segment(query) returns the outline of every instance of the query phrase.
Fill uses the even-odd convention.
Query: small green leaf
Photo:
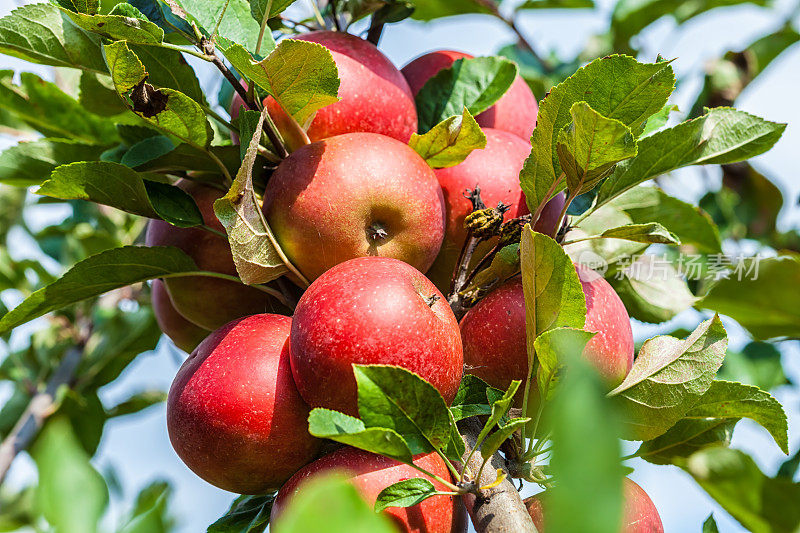
[[[729,381],[736,381],[755,386],[763,390],[771,390],[779,386],[790,383],[784,371],[781,360],[781,352],[775,345],[762,342],[750,342],[740,352],[728,350],[721,369],[717,374],[717,378]]]
[[[418,93],[416,97],[420,133],[426,133],[444,120],[455,115],[460,115],[465,107],[474,116],[491,107],[510,87],[516,78],[518,69],[514,63],[504,58],[494,57],[476,57],[478,58],[456,60],[450,68],[443,69],[428,80]]]
[[[182,33],[187,38],[193,38],[193,31],[190,25],[185,20],[185,13],[174,3],[161,0],[129,0],[128,3],[139,10],[147,19],[156,24],[164,30],[166,34]]]
[[[485,423],[483,428],[477,438],[477,443],[483,443],[493,428],[504,421],[514,399],[514,397],[521,383],[519,380],[513,380],[508,389],[504,392],[503,396],[492,403],[491,412],[489,417]]]
[[[55,0],[55,3],[68,10],[89,15],[93,15],[97,13],[100,7],[100,0]]]
[[[252,17],[260,24],[265,18],[268,19],[272,18],[278,15],[291,5],[296,0],[250,0],[250,8]]]
[[[409,144],[432,168],[444,168],[453,166],[462,162],[473,150],[486,148],[486,136],[465,106],[462,116],[453,116],[444,120],[422,135],[412,134]]]
[[[251,7],[247,0],[210,1],[207,0],[174,0],[184,10],[188,20],[193,21],[209,36],[216,30],[217,42],[223,43],[234,42],[239,43],[251,52],[255,52],[260,31],[260,24],[255,21],[250,13]],[[271,32],[265,31],[266,42],[272,42]]]
[[[715,316],[712,320],[705,321],[686,339],[682,341],[670,336],[657,336],[646,341],[640,350],[631,370],[622,384],[608,394],[617,400],[626,428],[623,437],[632,440],[649,440],[663,434],[687,413],[709,389],[716,373],[722,363],[727,345],[727,336],[719,317]]]
[[[712,512],[708,517],[703,524],[702,533],[720,533]]]
[[[526,423],[530,421],[530,418],[515,418],[508,421],[506,424],[498,426],[497,430],[484,439],[481,445],[480,451],[483,458],[488,460],[493,455],[497,452],[504,442],[511,437],[514,432],[521,429]]]
[[[157,390],[149,390],[140,392],[133,394],[121,402],[107,410],[107,417],[110,418],[128,415],[137,413],[149,407],[162,403],[167,400],[167,395],[163,391]]]
[[[659,223],[652,222],[643,224],[631,224],[614,228],[610,228],[602,233],[600,237],[620,239],[635,242],[646,243],[651,244],[655,243],[662,244],[680,244],[680,240],[672,233]]]
[[[169,533],[172,529],[173,520],[169,513],[168,504],[172,489],[166,482],[157,481],[142,489],[137,496],[135,507],[129,520],[121,529],[119,533]]]
[[[132,146],[125,152],[120,161],[121,164],[131,168],[135,168],[167,154],[174,150],[175,146],[167,136],[161,135],[156,135],[142,140]]]
[[[429,498],[438,494],[438,493],[432,482],[425,478],[411,478],[397,482],[382,490],[377,497],[374,508],[375,512],[380,512],[390,507],[410,507],[416,505]]]
[[[130,48],[144,66],[148,75],[147,82],[158,88],[173,89],[184,94],[199,104],[205,104],[206,100],[195,71],[180,52],[152,46],[140,45],[130,43]]]
[[[465,374],[463,377],[450,409],[456,421],[471,417],[491,414],[491,402],[487,396],[489,389],[502,396],[504,391],[493,389],[481,379],[471,374]]]
[[[82,13],[78,13],[64,9],[68,17],[79,27],[85,30],[113,40],[125,40],[132,44],[147,44],[151,45],[161,43],[164,37],[164,31],[157,25],[145,19],[121,14],[97,15],[89,15]],[[131,9],[137,9],[132,6],[127,6]]]
[[[708,419],[681,419],[664,434],[654,439],[643,442],[636,454],[643,459],[653,464],[668,465],[687,457],[698,451],[709,447],[718,446],[726,447],[730,445],[735,427],[739,420],[735,418],[731,419],[710,418]]]
[[[212,524],[207,529],[207,533],[263,533],[270,519],[271,509],[275,498],[274,494],[252,496],[248,495],[239,496],[232,503],[226,514]]]
[[[78,161],[97,160],[107,147],[103,145],[89,144],[69,140],[44,138],[33,141],[23,142],[11,147],[0,153],[0,183],[24,187],[40,184],[49,177],[52,171],[58,166]]]
[[[414,454],[430,451],[432,448],[441,449],[446,446],[451,437],[451,418],[445,401],[436,388],[415,374],[399,367],[376,365],[354,365],[354,373],[358,388],[358,407],[360,416],[366,426],[386,428],[396,431],[408,444]]]
[[[367,428],[360,419],[335,411],[319,408],[314,408],[309,415],[309,433],[314,436],[332,440],[370,452],[386,456],[408,464],[412,462],[413,455],[407,444],[401,436],[392,429],[373,427]]]
[[[518,10],[543,9],[566,9],[595,8],[594,0],[527,0],[516,8]]]
[[[678,112],[679,110],[678,105],[666,104],[661,110],[651,116],[647,121],[643,132],[640,137],[645,137],[652,134],[666,126],[672,112]]]
[[[536,377],[539,395],[543,401],[549,400],[552,396],[566,362],[572,354],[579,354],[583,352],[588,342],[594,337],[595,333],[573,328],[560,327],[546,331],[539,335],[533,343],[536,356],[539,363]]]

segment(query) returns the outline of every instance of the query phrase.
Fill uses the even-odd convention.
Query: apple
[[[385,488],[399,481],[415,478],[428,478],[413,467],[386,457],[350,447],[344,447],[306,466],[291,478],[278,492],[271,513],[274,522],[280,527],[280,516],[290,501],[303,487],[304,483],[315,476],[334,472],[345,476],[370,506],[374,506],[380,492]],[[440,495],[431,497],[416,505],[408,508],[391,507],[383,511],[395,524],[402,533],[466,533],[466,512],[460,500],[452,496]],[[444,479],[452,480],[444,461],[434,452],[414,457],[414,464]],[[442,491],[450,490],[440,483],[431,479],[437,490]]]
[[[449,405],[458,390],[463,371],[463,358],[460,332],[456,318],[440,292],[423,274],[404,262],[390,258],[364,257],[342,263],[329,270],[314,282],[299,300],[293,319],[290,345],[292,371],[300,394],[311,406],[334,409],[357,416],[357,389],[352,364],[379,364],[400,366],[417,374],[438,389]]]
[[[291,37],[295,39],[318,43],[329,49],[337,66],[340,82],[338,93],[340,101],[320,109],[308,126],[307,133],[312,142],[346,133],[359,132],[370,132],[386,135],[406,143],[417,128],[417,114],[413,96],[405,79],[398,69],[372,43],[348,33],[329,31],[316,31]],[[285,113],[271,97],[263,102],[268,106],[270,114],[277,123],[285,122]],[[231,104],[231,117],[236,118],[244,102],[237,93]]]
[[[529,87],[522,77],[517,76],[510,88],[494,105],[476,117],[478,124],[485,128],[493,128],[505,131],[516,135],[527,141],[530,137],[536,125],[538,106],[536,99]],[[462,58],[473,58],[468,54],[451,50],[440,50],[425,54],[415,59],[405,66],[401,71],[407,80],[412,92],[416,96],[427,81],[441,70],[452,66],[455,61]]]
[[[299,395],[291,374],[288,343],[292,320],[286,316],[262,314],[238,319],[217,330],[204,340],[179,369],[170,389],[167,404],[167,424],[171,443],[179,456],[189,468],[206,481],[222,489],[241,494],[256,494],[277,488],[298,470],[315,457],[321,443],[307,432],[308,407]]]
[[[439,251],[444,233],[444,209],[441,189],[432,170],[423,159],[406,144],[386,136],[372,133],[353,133],[334,137],[307,145],[290,154],[277,168],[267,184],[263,209],[270,226],[287,257],[311,281],[335,265],[355,257],[376,256],[400,259],[424,272],[428,269]]]
[[[164,284],[161,280],[155,279],[151,287],[151,301],[155,317],[161,331],[171,339],[176,346],[187,353],[191,353],[194,349],[210,332],[200,327],[183,317],[174,307]]]
[[[623,519],[623,524],[620,530],[621,533],[663,533],[664,529],[660,516],[653,502],[644,490],[632,480],[625,478],[623,482],[623,498],[624,502]],[[543,492],[525,500],[526,505],[537,530],[541,533],[546,531],[546,523],[545,510],[547,498],[547,493]]]
[[[466,373],[476,375],[492,386],[501,389],[506,389],[513,380],[520,380],[524,383],[527,378],[528,362],[525,323],[525,303],[521,277],[516,277],[491,292],[466,313],[460,324],[462,336]],[[575,265],[586,300],[587,308],[585,330],[597,332],[586,347],[582,355],[595,366],[611,389],[623,381],[632,367],[634,355],[633,339],[629,316],[621,300],[609,283],[598,273],[582,265]]]
[[[285,314],[291,313],[273,297],[260,290],[236,282],[204,276],[183,276],[165,279],[165,284],[175,309],[188,320],[207,330],[214,330],[234,319],[248,315],[266,312]],[[200,270],[211,271],[231,275],[237,275],[227,238],[201,228],[179,228],[161,220],[151,220],[148,224],[145,243],[149,246],[174,246],[180,248],[194,260]],[[225,194],[223,190],[188,180],[181,180],[176,184],[194,198],[200,210],[205,225],[224,234],[225,230],[213,212],[213,202]]]

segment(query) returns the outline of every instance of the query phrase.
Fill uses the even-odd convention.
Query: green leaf
[[[739,352],[729,350],[717,377],[724,380],[740,382],[755,386],[763,390],[771,390],[779,386],[790,383],[784,371],[781,361],[781,352],[775,345],[762,342],[750,342]]]
[[[182,33],[188,39],[194,38],[193,31],[191,27],[184,18],[185,14],[175,3],[161,0],[128,0],[129,4],[136,8],[152,22],[156,24],[164,30],[166,34]]]
[[[136,170],[143,172],[173,173],[177,171],[184,171],[188,170],[209,172],[217,174],[221,170],[210,154],[212,154],[218,159],[223,162],[224,166],[233,174],[237,172],[241,163],[238,146],[212,146],[205,150],[187,144],[181,143],[170,152],[154,159],[143,163],[137,166]]]
[[[408,445],[400,435],[392,429],[373,427],[367,428],[360,419],[335,411],[319,408],[314,408],[309,415],[309,433],[314,436],[332,440],[370,452],[386,456],[408,464],[412,463],[412,453]]]
[[[358,403],[359,415],[367,427],[377,427],[395,430],[408,444],[413,454],[417,454],[445,447],[451,436],[451,418],[445,401],[436,388],[415,374],[399,367],[376,365],[353,365],[354,372],[358,388]]]
[[[715,447],[697,452],[684,461],[681,465],[714,500],[748,530],[757,533],[783,532],[788,533],[796,531],[800,523],[800,508],[795,504],[800,498],[800,484],[785,478],[770,478],[763,474],[751,457],[741,451],[727,448]]]
[[[614,228],[610,228],[602,233],[601,237],[620,239],[635,242],[646,243],[650,244],[654,243],[665,244],[681,244],[680,240],[672,233],[659,223],[652,222],[641,224],[631,224]]]
[[[130,49],[140,60],[148,74],[147,82],[157,87],[178,90],[199,104],[206,104],[206,99],[195,72],[180,52],[152,46],[130,44]]]
[[[68,17],[79,27],[85,30],[113,40],[124,40],[134,44],[157,44],[162,42],[164,37],[164,31],[157,25],[145,19],[120,14],[98,15],[89,15],[75,12],[64,9]]]
[[[55,3],[66,9],[79,13],[84,13],[89,15],[93,15],[97,13],[100,7],[100,0],[55,0]]]
[[[585,531],[615,533],[620,531],[623,505],[622,496],[623,469],[620,462],[619,419],[612,403],[604,397],[606,387],[593,367],[576,353],[570,353],[566,362],[569,369],[552,402],[552,432],[553,451],[550,463],[553,474],[558,481],[549,494],[548,506],[548,530],[561,531]]]
[[[336,65],[329,50],[320,44],[292,39],[284,39],[264,60],[257,62],[241,45],[234,45],[222,51],[237,70],[245,77],[251,80],[279,102],[284,111],[294,118],[301,125],[309,124],[317,110],[340,100],[337,95],[340,84]]]
[[[450,408],[455,420],[457,421],[474,416],[491,415],[492,403],[489,398],[491,391],[498,397],[502,397],[503,392],[497,389],[493,389],[481,379],[471,374],[464,374],[458,390]]]
[[[617,163],[635,156],[637,152],[636,141],[630,129],[620,121],[605,117],[593,109],[585,102],[576,102],[570,109],[572,123],[559,133],[556,148],[561,168],[565,175],[567,187],[573,197],[594,189],[595,185],[611,171]]]
[[[705,321],[686,339],[682,341],[670,336],[657,336],[646,341],[640,350],[632,368],[625,381],[608,394],[616,399],[626,427],[623,437],[630,440],[649,440],[663,434],[687,413],[708,390],[718,369],[722,363],[727,345],[727,336],[719,317],[715,316],[712,320]]]
[[[338,533],[395,533],[396,529],[389,518],[380,513],[375,513],[363,499],[355,487],[344,478],[332,474],[317,476],[302,485],[302,489],[290,501],[270,529],[282,533],[306,533],[313,532]]]
[[[490,14],[491,12],[486,3],[475,0],[425,0],[414,2],[415,9],[411,17],[417,20],[427,21],[439,18],[474,13]]]
[[[207,533],[263,533],[270,519],[271,509],[275,498],[274,494],[253,496],[249,495],[238,496],[232,503],[226,514],[208,527]]]
[[[783,462],[778,471],[777,476],[787,478],[791,480],[795,477],[798,471],[800,471],[800,449],[793,457],[792,457]]]
[[[763,153],[770,149],[781,137],[787,125],[767,121],[747,113],[729,108],[713,108],[703,116],[660,131],[640,140],[638,144],[638,156],[620,164],[599,189],[597,205],[601,205],[632,187],[659,175],[690,165],[724,164],[742,161]]]
[[[121,528],[120,533],[167,533],[173,530],[173,522],[169,515],[167,506],[171,493],[171,488],[166,482],[156,481],[141,490],[137,496],[136,503],[130,520]]]
[[[52,311],[104,293],[108,291],[150,279],[186,274],[201,275],[192,259],[179,249],[170,247],[153,247],[126,246],[119,248],[111,249],[90,257],[76,264],[59,279],[30,295],[20,304],[0,319],[0,332],[4,332]]]
[[[721,446],[726,447],[730,445],[734,429],[740,419],[710,418],[708,419],[681,419],[663,435],[642,443],[636,455],[653,464],[664,465],[674,464],[700,450],[715,446]]]
[[[189,195],[177,187],[168,184],[152,182],[143,179],[139,173],[122,165],[109,162],[97,161],[93,162],[78,162],[58,167],[35,193],[55,198],[87,200],[117,208],[124,211],[151,218],[161,218],[174,225],[181,227],[189,227],[202,224],[203,220],[198,207]]]
[[[521,382],[517,380],[513,380],[508,389],[504,392],[503,396],[492,403],[490,414],[478,436],[476,442],[483,443],[493,428],[504,421],[514,399],[515,394],[519,388]]]
[[[450,117],[460,115],[465,107],[474,116],[489,108],[506,93],[516,78],[518,70],[515,64],[507,59],[498,57],[479,57],[468,59],[458,59],[448,68],[441,70],[427,81],[415,97],[418,112],[419,132],[426,133],[442,121]]]
[[[566,362],[572,354],[578,354],[583,353],[587,343],[594,337],[595,333],[573,328],[560,327],[545,331],[536,338],[533,344],[536,357],[539,363],[536,376],[539,394],[543,402],[549,400],[552,396]]]
[[[520,430],[532,419],[529,418],[515,418],[508,421],[506,424],[498,426],[497,430],[484,439],[481,445],[480,451],[483,458],[487,460],[496,453],[505,441],[510,438],[515,431]]]
[[[758,339],[766,339],[776,337],[800,337],[800,309],[797,305],[796,288],[800,286],[800,255],[792,254],[771,258],[755,258],[744,261],[730,277],[719,281],[698,305],[704,308],[711,309],[734,319]]]
[[[395,483],[384,489],[378,494],[374,507],[375,512],[380,512],[390,507],[410,507],[416,505],[429,498],[438,494],[438,493],[432,482],[425,478],[410,478]]]
[[[592,62],[552,89],[540,104],[537,125],[531,138],[532,151],[520,175],[521,185],[532,213],[564,185],[559,183],[562,170],[556,150],[560,132],[572,122],[571,109],[576,102],[585,102],[595,111],[608,119],[617,120],[629,128],[635,134],[640,133],[647,119],[662,108],[673,90],[675,79],[670,65],[666,62],[650,64],[639,63],[632,57],[613,55]]]
[[[595,8],[594,0],[527,0],[516,8],[518,10],[543,9],[554,9],[577,8]]]
[[[264,108],[256,129],[257,134],[252,137],[244,160],[228,193],[214,202],[214,212],[226,230],[237,272],[245,284],[265,283],[279,277],[288,271],[287,260],[266,221],[259,202],[253,187],[252,172],[267,110]]]
[[[652,134],[666,126],[672,112],[678,112],[679,110],[678,105],[666,104],[661,110],[651,116],[647,121],[643,132],[642,132],[641,137],[645,137]]]
[[[167,154],[174,150],[175,146],[167,136],[163,135],[156,135],[142,140],[130,147],[122,156],[119,163],[130,168],[135,168]]]
[[[296,0],[250,0],[250,8],[252,17],[260,24],[264,18],[270,19],[278,15],[291,5]]]
[[[78,100],[82,106],[97,115],[105,117],[112,117],[127,112],[126,106],[117,95],[112,82],[109,76],[103,75],[88,71],[82,71],[80,79]]]
[[[712,512],[704,522],[703,525],[702,533],[720,533]]]
[[[167,398],[167,394],[159,390],[147,390],[139,392],[133,394],[126,399],[107,410],[107,414],[108,418],[123,416],[137,413],[152,406],[165,402]]]
[[[211,127],[201,106],[196,102],[181,92],[169,88],[157,89],[146,82],[147,74],[144,66],[135,53],[130,49],[125,41],[117,41],[103,47],[115,87],[119,95],[126,99],[129,107],[141,117],[163,131],[176,137],[182,141],[199,148],[204,149],[209,145],[213,136]]]
[[[100,46],[100,38],[77,27],[70,20],[57,6],[47,3],[33,3],[15,9],[8,15],[0,19],[0,52],[15,57],[34,63],[55,66],[77,68],[106,74],[107,70]],[[32,40],[30,36],[37,36]]]
[[[91,465],[89,456],[80,444],[67,418],[60,415],[49,419],[36,440],[31,451],[38,470],[38,486],[36,490],[36,507],[56,533],[95,533],[100,519],[108,502],[108,490],[102,477]]]
[[[255,21],[251,14],[251,7],[247,0],[214,1],[202,0],[175,0],[185,11],[189,20],[195,21],[209,36],[217,29],[216,35],[222,38],[222,41],[231,41],[239,43],[251,52],[255,52],[261,25]],[[270,41],[272,36],[268,30],[265,34]]]
[[[54,84],[44,80],[35,74],[24,72],[20,74],[20,86],[15,85],[12,80],[13,71],[0,71],[0,108],[45,136],[56,137],[89,143],[107,145],[116,141],[118,136],[113,122],[89,112],[77,101],[62,91]]]
[[[445,168],[460,164],[474,149],[483,149],[486,145],[486,136],[465,106],[462,116],[453,116],[442,121],[425,134],[421,135],[413,133],[409,142],[410,147],[416,151],[432,168]]]

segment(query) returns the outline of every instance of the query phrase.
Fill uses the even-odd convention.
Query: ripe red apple
[[[214,330],[234,319],[248,315],[266,312],[289,314],[289,310],[263,291],[236,282],[204,276],[184,276],[165,279],[165,284],[175,309],[188,320],[207,330]],[[224,237],[200,228],[179,228],[160,220],[151,220],[148,225],[145,243],[149,246],[174,246],[180,248],[196,262],[200,270],[211,271],[231,275],[237,274],[228,242]],[[213,201],[225,194],[223,190],[186,180],[181,180],[176,184],[194,198],[201,212],[204,224],[225,234],[224,228],[213,212]]]
[[[478,124],[486,128],[494,128],[515,134],[527,141],[530,137],[535,126],[538,112],[538,104],[528,84],[518,75],[510,88],[494,105],[476,117]],[[425,54],[417,58],[405,66],[402,72],[415,96],[429,79],[443,69],[451,67],[456,60],[463,58],[472,58],[470,54],[449,50],[440,50]]]
[[[340,80],[339,95],[340,101],[319,110],[307,130],[310,140],[315,141],[346,133],[359,132],[370,132],[386,135],[406,143],[417,128],[417,115],[413,96],[403,75],[372,43],[350,34],[330,31],[316,31],[291,37],[295,39],[319,43],[329,49],[337,66]],[[232,117],[238,116],[239,108],[244,102],[237,94],[232,101]],[[282,109],[273,102],[269,107],[270,114],[279,122]]]
[[[528,365],[525,324],[525,304],[521,277],[516,277],[490,293],[473,307],[462,319],[460,324],[464,351],[465,371],[481,378],[493,387],[506,389],[512,380],[526,381]],[[622,302],[609,283],[595,271],[580,265],[576,267],[586,300],[587,310],[585,330],[598,332],[587,345],[583,356],[595,366],[611,388],[621,384],[633,365],[634,346],[629,316]]]
[[[463,372],[463,358],[460,333],[456,319],[442,295],[424,275],[406,263],[390,258],[365,257],[347,261],[332,268],[311,284],[298,303],[292,323],[291,354],[292,371],[300,394],[311,406],[335,409],[353,415],[357,414],[357,393],[352,364],[376,364],[397,365],[417,374],[435,386],[449,404],[456,394]]]
[[[653,502],[644,490],[632,480],[625,478],[623,482],[623,497],[624,501],[623,524],[620,533],[663,533],[664,529],[660,516]],[[547,498],[547,492],[536,495],[525,500],[529,512],[537,529],[541,533],[546,531],[546,523],[545,510]]]
[[[413,467],[385,457],[346,446],[300,469],[279,491],[273,506],[271,515],[275,523],[280,524],[280,516],[293,496],[301,491],[304,483],[315,476],[335,472],[345,475],[369,505],[373,507],[378,495],[384,488],[402,480],[416,478],[428,478]],[[414,506],[406,508],[390,507],[383,511],[403,533],[466,533],[466,512],[460,500],[451,496],[440,495],[429,498]],[[414,464],[444,479],[452,479],[444,461],[433,451],[428,454],[415,456]],[[438,491],[449,490],[439,482],[431,480]]]
[[[171,442],[176,452],[189,468],[206,481],[225,490],[246,494],[255,494],[277,488],[300,468],[314,458],[320,442],[307,432],[307,418],[310,410],[298,393],[291,374],[288,342],[292,319],[278,315],[262,314],[246,317],[229,323],[206,338],[180,368],[170,389],[167,406],[167,423]]]
[[[177,347],[190,354],[194,349],[210,332],[189,321],[178,312],[174,307],[164,284],[161,280],[155,279],[151,287],[151,301],[155,317],[161,331],[169,337]]]
[[[441,190],[433,172],[424,160],[406,144],[386,136],[369,133],[353,133],[334,137],[305,146],[294,152],[279,165],[267,184],[263,209],[270,226],[288,258],[311,281],[336,264],[356,257],[377,256],[401,259],[423,272],[428,269],[439,251],[444,232],[444,210]]]

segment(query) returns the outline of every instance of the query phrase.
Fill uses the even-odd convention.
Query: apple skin
[[[318,43],[329,49],[337,66],[340,83],[338,93],[340,101],[318,110],[307,130],[308,136],[313,142],[341,134],[357,132],[368,132],[386,135],[406,143],[417,128],[417,114],[413,96],[405,79],[398,69],[371,42],[343,32],[325,31],[315,31],[291,37],[294,39]],[[269,108],[270,113],[276,121],[281,122],[280,114],[286,114],[281,108],[273,103]],[[239,108],[244,102],[237,94],[232,101],[231,111],[238,116]]]
[[[653,502],[644,490],[637,484],[628,478],[623,479],[623,496],[624,502],[623,525],[619,533],[663,533],[664,529],[660,516]],[[526,505],[537,530],[541,533],[546,531],[546,522],[544,514],[543,501],[546,502],[547,492],[536,495],[525,500]]]
[[[442,193],[433,171],[422,158],[407,145],[389,137],[371,133],[354,133],[334,137],[307,145],[294,152],[279,165],[267,184],[263,209],[269,224],[287,257],[311,281],[331,267],[352,258],[370,256],[391,257],[405,261],[423,272],[428,269],[439,251],[444,234],[444,210]],[[388,235],[370,237],[378,227]]]
[[[364,256],[338,265],[325,273],[312,284],[298,302],[293,319],[290,345],[292,372],[301,395],[311,407],[325,407],[357,416],[357,390],[352,364],[379,364],[400,366],[420,376],[438,389],[448,404],[454,399],[463,373],[463,359],[461,339],[457,321],[443,296],[423,274],[407,264],[395,259]]]
[[[261,314],[238,319],[215,331],[201,343],[180,368],[170,389],[167,404],[167,424],[171,442],[176,452],[189,468],[206,481],[222,489],[241,494],[256,494],[277,488],[298,470],[314,458],[321,442],[307,433],[309,408],[300,397],[292,378],[289,357],[289,340],[291,318],[279,315]]]
[[[524,383],[527,378],[528,366],[525,324],[525,307],[523,287],[521,277],[516,277],[494,290],[467,312],[460,322],[464,353],[465,371],[482,379],[493,387],[505,390],[513,380],[520,380]],[[614,388],[623,381],[632,367],[634,349],[630,318],[622,302],[609,283],[595,271],[580,265],[575,265],[586,298],[587,310],[585,330],[598,332],[586,346],[583,356],[595,366],[610,388]],[[522,393],[517,394],[518,399],[522,399]]]
[[[156,320],[162,332],[169,337],[178,348],[190,354],[194,349],[211,331],[200,327],[183,317],[174,307],[163,281],[155,279],[151,287],[151,302]]]
[[[286,314],[291,312],[274,298],[262,291],[236,282],[204,276],[185,276],[165,279],[165,284],[175,309],[188,320],[207,330],[214,330],[234,319],[253,314],[267,312]],[[228,242],[225,238],[200,228],[179,228],[160,220],[151,220],[148,224],[145,243],[149,246],[174,246],[180,248],[195,261],[200,270],[212,271],[235,276],[237,274]],[[225,234],[225,230],[213,212],[213,202],[225,194],[222,190],[187,180],[181,180],[176,184],[194,198],[201,212],[204,224]]]
[[[536,99],[529,87],[522,77],[517,76],[510,88],[494,105],[476,117],[477,122],[481,127],[499,129],[516,135],[527,141],[531,136],[537,120],[538,106]],[[425,54],[415,59],[400,70],[407,80],[412,92],[416,96],[427,81],[441,70],[452,66],[455,61],[462,58],[473,58],[469,54],[451,50],[440,50]]]
[[[305,467],[292,477],[278,492],[271,514],[273,520],[279,524],[281,515],[292,497],[300,491],[305,482],[317,475],[336,473],[346,476],[368,504],[373,507],[380,492],[394,483],[407,479],[427,477],[412,467],[389,458],[350,447],[345,447],[321,458]],[[441,495],[429,498],[414,506],[407,508],[392,507],[383,511],[403,533],[465,533],[467,529],[466,512],[459,498]],[[414,457],[414,464],[447,480],[452,479],[444,461],[434,452]],[[449,490],[439,482],[430,479],[438,491]]]

